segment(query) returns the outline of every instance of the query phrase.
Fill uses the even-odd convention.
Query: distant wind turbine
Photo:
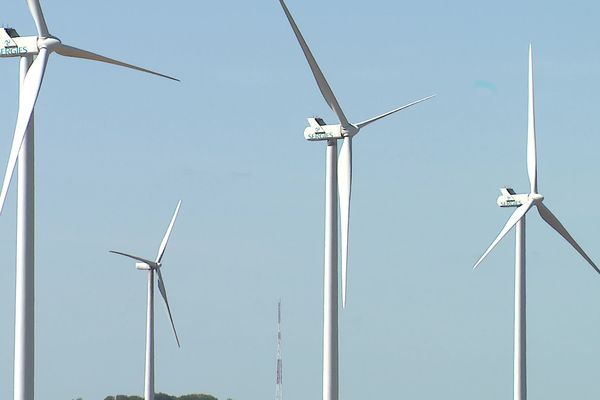
[[[144,400],[154,400],[154,300],[154,276],[156,272],[158,279],[158,287],[165,304],[168,315],[175,337],[178,347],[180,347],[179,339],[176,331],[168,301],[164,280],[161,273],[162,259],[182,201],[179,201],[167,230],[160,245],[156,259],[153,261],[133,255],[116,251],[109,251],[138,261],[135,265],[137,269],[148,271],[147,308],[146,343],[145,370]]]
[[[538,191],[535,123],[532,49],[530,44],[529,49],[529,81],[527,162],[530,190],[530,194],[517,194],[510,188],[501,188],[502,195],[497,200],[499,207],[517,207],[498,236],[475,264],[474,268],[478,267],[485,258],[511,229],[516,225],[515,290],[514,345],[514,400],[526,400],[527,391],[526,384],[526,285],[525,258],[525,215],[531,208],[535,206],[543,220],[555,230],[600,274],[600,271],[596,265],[573,238],[566,229],[548,208],[543,204],[544,198]]]
[[[385,117],[433,97],[426,97],[356,124],[350,123],[344,113],[283,0],[279,0],[294,33],[300,45],[322,95],[339,120],[339,124],[329,125],[320,118],[308,118],[309,125],[304,132],[305,138],[310,141],[327,141],[326,160],[326,194],[325,229],[324,297],[323,388],[323,400],[337,400],[338,396],[338,277],[337,271],[338,263],[337,189],[339,189],[341,224],[342,266],[342,304],[346,304],[349,224],[352,175],[352,139],[363,128]],[[338,139],[343,141],[337,164],[336,160]]]
[[[0,28],[0,58],[20,57],[20,89],[17,119],[7,166],[0,194],[0,214],[3,209],[13,173],[18,160],[17,227],[15,327],[14,372],[14,400],[34,400],[34,394],[34,261],[35,215],[34,198],[34,109],[42,83],[50,55],[56,53],[63,56],[103,62],[144,72],[175,80],[175,78],[64,44],[56,37],[50,34],[38,0],[26,0],[37,28],[38,36],[21,37],[13,28]]]

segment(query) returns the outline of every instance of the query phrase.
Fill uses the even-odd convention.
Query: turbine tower
[[[154,262],[140,257],[116,251],[109,251],[138,261],[135,265],[136,269],[148,271],[147,302],[146,346],[145,361],[145,373],[144,396],[144,400],[154,400],[154,295],[154,278],[156,273],[158,280],[158,287],[165,304],[167,313],[173,330],[178,347],[180,347],[180,343],[178,337],[173,320],[167,297],[167,294],[160,268],[162,267],[162,259],[180,207],[181,201],[179,201],[167,230],[159,247],[158,253]]]
[[[374,122],[392,114],[433,97],[429,96],[356,124],[350,124],[294,20],[283,0],[279,0],[294,33],[300,45],[322,95],[339,120],[339,124],[327,125],[322,118],[308,118],[309,125],[304,132],[305,138],[310,141],[326,141],[325,236],[324,284],[323,362],[323,400],[337,400],[339,395],[338,354],[338,224],[337,219],[338,207],[336,190],[339,190],[341,224],[342,264],[342,301],[344,308],[346,302],[349,223],[352,174],[352,139],[361,129]],[[342,147],[336,164],[338,140],[342,140]]]
[[[277,333],[277,348],[276,371],[276,391],[275,400],[283,400],[282,372],[282,348],[281,317],[281,300],[279,300],[278,305]]]
[[[0,28],[0,58],[15,57],[20,58],[20,82],[18,115],[7,166],[0,195],[0,214],[3,208],[13,173],[18,160],[17,221],[16,281],[14,364],[14,400],[34,400],[34,248],[35,228],[34,217],[35,213],[34,202],[34,109],[50,55],[54,52],[63,56],[98,61],[149,73],[174,80],[176,79],[150,70],[112,59],[87,51],[63,44],[59,39],[50,34],[40,5],[39,0],[26,0],[38,32],[38,36],[21,37],[14,28]]]
[[[596,265],[578,244],[554,215],[543,203],[545,197],[538,193],[534,100],[532,49],[529,45],[528,114],[527,163],[530,184],[530,194],[517,194],[510,188],[501,188],[502,195],[498,198],[497,202],[500,207],[517,207],[498,236],[475,264],[474,268],[478,267],[485,258],[509,231],[516,225],[515,286],[514,344],[514,400],[526,400],[527,396],[526,363],[526,281],[525,258],[525,215],[531,208],[535,206],[543,220],[555,230],[600,274],[600,271]]]

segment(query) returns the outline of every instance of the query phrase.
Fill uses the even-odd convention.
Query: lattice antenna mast
[[[276,393],[275,400],[283,400],[282,375],[282,350],[281,346],[282,342],[281,323],[281,300],[279,300],[278,305],[277,333],[277,349],[276,372]]]

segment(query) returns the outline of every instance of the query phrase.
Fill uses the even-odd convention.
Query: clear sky
[[[276,300],[283,298],[284,397],[288,400],[321,398],[324,145],[303,140],[306,117],[317,115],[335,121],[316,86],[299,47],[277,1],[181,2],[115,1],[78,2],[57,0],[42,2],[50,31],[66,43],[180,77],[180,84],[111,66],[52,56],[36,110],[37,236],[36,390],[39,398],[93,400],[114,393],[142,394],[146,279],[129,260],[107,253],[110,248],[153,257],[178,199],[183,199],[181,210],[162,269],[183,348],[178,350],[161,303],[156,304],[156,390],[171,393],[207,392],[222,398],[262,400],[275,396]],[[354,140],[354,169],[347,310],[340,313],[340,398],[505,399],[512,395],[513,233],[476,272],[471,267],[511,214],[495,205],[498,189],[505,184],[526,192],[527,47],[531,40],[534,50],[540,190],[546,203],[594,259],[600,262],[597,150],[600,146],[597,108],[600,89],[600,43],[597,32],[599,7],[594,1],[551,3],[543,1],[422,1],[288,0],[288,4],[349,119],[356,122],[436,92],[439,97],[369,126]],[[597,369],[600,354],[600,276],[532,211],[528,218],[528,372],[530,397],[542,399],[600,397]],[[0,287],[0,398],[12,397],[16,191],[14,184],[0,222],[0,246],[4,267]],[[1,59],[0,168],[4,168],[16,119],[18,60]],[[3,3],[1,20],[24,36],[36,32],[24,0]]]

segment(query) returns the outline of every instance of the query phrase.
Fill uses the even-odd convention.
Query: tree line
[[[155,393],[155,400],[218,400],[217,398],[211,395],[205,394],[190,394],[179,396],[180,397],[170,395],[163,393]],[[137,396],[118,395],[114,396],[108,396],[103,400],[144,400],[143,397]],[[77,400],[82,400],[81,398]]]

